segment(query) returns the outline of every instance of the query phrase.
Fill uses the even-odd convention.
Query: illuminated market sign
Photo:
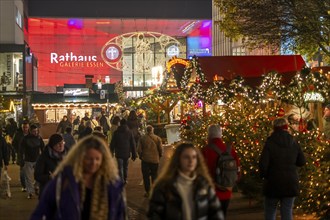
[[[199,55],[202,54],[210,54],[210,49],[208,48],[203,48],[205,49],[201,48],[195,48],[193,49],[189,49],[189,54]]]
[[[183,59],[178,58],[174,58],[170,60],[169,60],[167,64],[166,65],[167,71],[169,72],[171,71],[171,67],[176,64],[181,64],[185,66],[187,66],[189,62]]]
[[[167,50],[167,54],[169,57],[178,56],[179,56],[180,53],[179,48],[178,46],[174,45],[170,46]]]
[[[304,94],[304,98],[305,102],[324,102],[325,99],[324,98],[320,93],[314,92],[308,92]]]
[[[63,88],[63,95],[66,96],[89,96],[89,89],[87,88]]]
[[[79,55],[72,53],[74,52],[69,52],[62,54],[60,54],[53,52],[51,53],[50,54],[50,63],[53,64],[57,64],[61,67],[103,67],[105,63],[101,62],[97,62],[97,56],[95,55]]]

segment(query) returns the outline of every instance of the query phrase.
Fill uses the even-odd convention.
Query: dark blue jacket
[[[115,131],[110,144],[110,149],[116,158],[127,159],[131,157],[134,161],[136,158],[136,144],[133,135],[132,131],[129,129],[127,125],[120,125],[116,131]]]
[[[266,142],[260,158],[259,165],[261,177],[264,178],[264,195],[271,198],[294,197],[299,194],[299,180],[298,176],[297,167],[303,166],[306,162],[305,157],[302,151],[300,146],[287,131],[282,130],[278,130],[273,132]]]
[[[80,197],[80,185],[76,182],[72,172],[72,167],[66,167],[61,174],[57,176],[49,182],[41,196],[39,203],[37,207],[32,214],[30,220],[37,220],[46,219],[57,220],[81,220]],[[108,188],[108,201],[109,205],[108,220],[121,220],[125,219],[125,200],[123,194],[123,183],[119,180],[113,184],[109,183]],[[56,190],[59,190],[59,198],[56,198]]]

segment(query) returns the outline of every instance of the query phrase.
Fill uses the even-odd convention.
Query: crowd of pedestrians
[[[216,180],[218,163],[220,156],[219,152],[227,152],[233,159],[238,169],[236,173],[238,182],[240,177],[240,160],[237,154],[234,143],[225,143],[222,138],[222,128],[215,124],[209,126],[207,130],[206,145],[200,150],[188,142],[179,143],[175,148],[174,152],[164,169],[159,170],[159,163],[163,153],[163,140],[154,133],[154,128],[150,125],[144,127],[136,113],[133,109],[127,114],[115,114],[108,116],[102,111],[100,117],[90,117],[87,111],[84,117],[77,116],[73,122],[69,121],[68,116],[63,116],[56,129],[49,139],[46,145],[39,133],[40,123],[35,116],[30,120],[24,119],[18,126],[14,119],[7,120],[5,128],[6,134],[0,136],[0,169],[7,170],[10,160],[20,166],[20,179],[22,191],[27,193],[27,199],[38,197],[40,200],[30,219],[123,219],[127,218],[125,196],[125,187],[129,187],[127,180],[129,160],[141,159],[141,170],[145,192],[145,197],[149,199],[149,207],[147,215],[149,219],[225,219],[232,195],[232,187],[224,187],[219,185]],[[288,131],[288,123],[285,118],[274,119],[273,132],[268,138],[260,157],[259,166],[261,176],[264,180],[265,219],[272,220],[276,218],[276,210],[279,202],[281,209],[281,216],[285,219],[292,219],[292,211],[295,198],[298,194],[299,180],[296,168],[305,165],[305,157],[299,145]],[[330,106],[326,106],[324,118],[326,126],[330,112]]]

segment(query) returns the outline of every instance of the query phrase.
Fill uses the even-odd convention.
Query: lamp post
[[[107,106],[107,113],[109,116],[109,86],[108,86],[110,83],[110,76],[105,76],[105,82],[107,90],[106,91]]]

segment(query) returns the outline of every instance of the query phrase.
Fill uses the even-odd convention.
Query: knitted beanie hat
[[[63,142],[63,137],[59,134],[53,134],[49,139],[48,145],[52,148],[57,144],[61,142],[62,140]]]

